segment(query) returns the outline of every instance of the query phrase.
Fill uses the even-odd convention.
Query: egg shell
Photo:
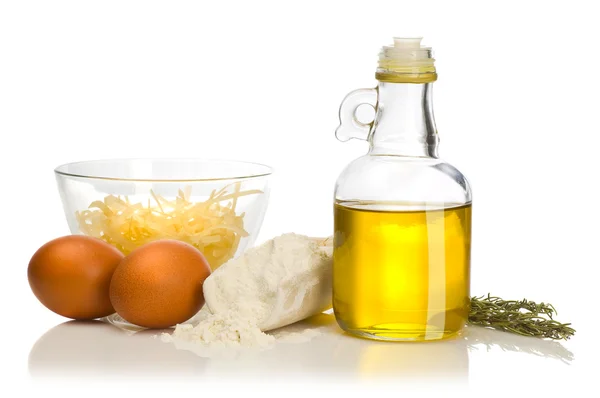
[[[130,323],[149,328],[165,328],[186,321],[198,312],[204,304],[204,298],[202,288],[205,279],[210,275],[211,269],[203,254],[191,245],[176,240],[159,240],[145,245],[135,250],[122,260],[114,272],[110,286],[110,299],[117,313]]]
[[[115,312],[110,301],[109,290],[112,274],[124,256],[118,249],[99,239],[80,235],[62,237],[51,241],[38,249],[29,262],[28,271],[28,278],[31,289],[42,304],[54,312],[65,317],[80,320],[87,320],[107,316]]]

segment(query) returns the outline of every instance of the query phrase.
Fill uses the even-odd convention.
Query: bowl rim
[[[258,178],[271,175],[274,171],[272,167],[261,163],[243,160],[223,159],[191,158],[107,158],[105,159],[99,159],[79,161],[61,164],[54,168],[54,173],[61,176],[81,178],[96,180],[135,182],[199,182],[236,180]],[[74,173],[61,170],[69,166],[105,162],[131,162],[134,161],[140,161],[151,162],[155,161],[172,162],[221,162],[234,163],[242,165],[249,165],[262,167],[266,171],[248,174],[235,175],[224,177],[196,178],[151,179],[137,178],[124,178]]]

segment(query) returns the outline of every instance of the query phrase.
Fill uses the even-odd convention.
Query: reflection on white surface
[[[557,359],[568,363],[574,356],[560,343],[515,335],[476,327],[469,327],[462,337],[453,340],[421,343],[396,343],[372,341],[349,336],[338,328],[333,315],[322,314],[275,332],[284,333],[312,328],[322,332],[307,343],[278,343],[271,349],[264,351],[249,351],[232,358],[203,358],[193,353],[193,347],[177,347],[154,337],[161,331],[145,330],[135,333],[104,322],[66,322],[51,329],[34,343],[29,356],[29,370],[32,377],[44,376],[69,377],[73,375],[108,376],[187,376],[215,377],[222,376],[273,377],[274,372],[281,374],[349,378],[355,380],[379,378],[410,379],[445,379],[453,383],[467,384],[469,371],[469,351],[497,347],[504,351],[520,352]]]
[[[488,350],[495,347],[499,348],[504,351],[519,352],[547,358],[553,358],[561,361],[567,364],[574,360],[574,354],[559,342],[530,337],[526,337],[514,334],[478,327],[468,327],[465,334],[465,338],[470,349],[479,349],[484,347]]]
[[[179,352],[154,337],[156,330],[151,333],[143,331],[133,335],[104,322],[96,321],[84,322],[70,321],[52,328],[37,340],[29,353],[29,371],[32,376],[67,376],[71,375],[110,376],[153,375],[161,374],[183,376],[203,373],[206,361],[188,352]]]

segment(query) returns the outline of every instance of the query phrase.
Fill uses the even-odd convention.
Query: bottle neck
[[[433,114],[432,97],[432,83],[417,84],[413,83],[392,83],[380,82],[378,86],[377,113],[369,139],[371,144],[370,155],[388,155],[418,157],[428,157],[437,158],[438,137]]]

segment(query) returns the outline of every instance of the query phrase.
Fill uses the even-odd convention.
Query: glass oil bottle
[[[393,46],[383,47],[375,77],[379,82],[377,88],[355,90],[345,97],[340,109],[340,125],[335,133],[341,142],[352,138],[367,140],[371,146],[368,153],[350,163],[339,176],[335,188],[334,221],[333,305],[336,318],[342,329],[354,335],[381,340],[417,341],[445,339],[459,334],[468,317],[470,293],[471,193],[468,181],[456,168],[438,158],[438,137],[432,108],[432,83],[438,79],[431,48],[423,47],[420,39],[395,38]],[[375,110],[374,121],[366,124],[357,119],[357,107],[369,103]]]

